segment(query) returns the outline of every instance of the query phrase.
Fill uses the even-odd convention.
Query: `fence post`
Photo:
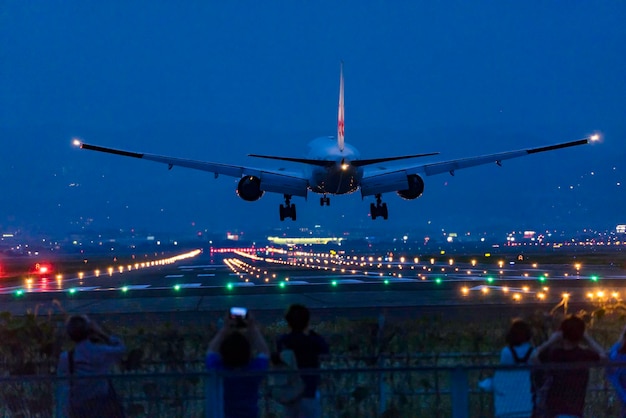
[[[385,377],[382,372],[378,372],[378,389],[379,393],[378,396],[378,412],[379,416],[383,415],[386,409],[388,398],[387,392],[388,392],[385,382]]]
[[[205,418],[224,418],[224,408],[223,385],[223,376],[219,375],[217,371],[213,370],[205,375],[205,401],[206,405],[205,410]]]
[[[458,367],[450,371],[451,400],[452,406],[452,418],[465,418],[469,417],[469,388],[467,370]]]
[[[53,411],[53,417],[58,418],[65,418],[65,408],[69,402],[67,388],[67,379],[61,379],[57,378],[53,380],[54,393],[53,402],[54,413]]]

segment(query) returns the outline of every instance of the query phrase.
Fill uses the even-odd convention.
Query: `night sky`
[[[0,2],[0,231],[22,228],[61,233],[87,228],[183,232],[322,225],[337,232],[354,227],[464,231],[488,230],[613,228],[626,220],[626,141],[626,2],[427,2],[313,1],[132,2],[20,1]],[[76,149],[70,144],[73,136],[95,144],[141,152],[250,166],[297,168],[293,165],[249,158],[249,153],[304,157],[308,142],[318,136],[335,135],[340,61],[345,63],[346,140],[368,158],[439,151],[441,155],[420,161],[427,162],[533,147],[582,138],[598,131],[603,133],[603,142],[503,162],[503,168],[490,165],[427,178],[423,198],[405,202],[394,194],[382,196],[389,206],[389,221],[368,219],[370,197],[362,201],[359,193],[331,198],[331,206],[320,208],[318,195],[292,200],[298,205],[298,222],[278,220],[278,208],[283,196],[269,193],[255,203],[244,202],[235,195],[237,179],[181,168]]]

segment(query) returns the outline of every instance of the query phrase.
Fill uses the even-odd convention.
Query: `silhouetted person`
[[[207,370],[251,371],[267,370],[269,366],[269,348],[255,320],[248,311],[248,316],[244,319],[227,316],[222,327],[210,342],[207,354],[206,363]],[[235,376],[224,378],[223,388],[224,402],[224,417],[229,418],[253,418],[259,416],[258,402],[259,398],[259,388],[264,376]]]
[[[86,316],[71,316],[67,322],[66,330],[68,335],[75,345],[73,349],[62,353],[60,357],[57,372],[59,376],[69,377],[68,381],[64,381],[61,388],[65,401],[64,410],[67,415],[73,418],[96,418],[116,418],[124,416],[123,409],[110,380],[105,378],[82,378],[110,373],[112,366],[121,361],[126,349],[121,339],[105,332],[93,321]]]
[[[554,332],[547,341],[536,349],[531,358],[533,362],[542,364],[559,363],[593,362],[607,359],[603,348],[586,333],[584,321],[579,317],[571,315],[562,321],[559,331]],[[547,383],[545,406],[546,416],[550,418],[561,416],[574,417],[583,417],[586,392],[589,378],[589,370],[585,368],[574,368],[570,369],[547,370],[546,385]]]
[[[496,417],[513,417],[518,418],[531,416],[533,411],[533,388],[530,369],[522,370],[498,370],[494,376],[494,401]],[[527,365],[534,348],[531,343],[532,331],[530,325],[522,319],[514,319],[506,335],[506,346],[500,351],[500,365]]]
[[[277,341],[277,349],[279,353],[285,349],[292,350],[296,357],[298,369],[318,369],[320,365],[319,356],[329,352],[329,347],[325,339],[309,328],[310,312],[303,304],[292,304],[284,315],[290,329],[289,333],[280,336]],[[321,403],[318,388],[320,381],[319,374],[302,372],[301,377],[305,384],[305,388],[301,399],[292,404],[284,407],[284,416],[291,418],[316,418],[321,417]]]
[[[622,366],[623,367],[610,367],[607,371],[607,377],[613,386],[621,403],[620,417],[626,417],[626,368]],[[609,354],[609,358],[611,362],[626,363],[626,329],[624,329],[619,339],[611,348]]]

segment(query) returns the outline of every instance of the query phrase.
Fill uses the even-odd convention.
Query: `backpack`
[[[509,349],[513,357],[515,364],[527,364],[530,357],[534,349],[532,346],[528,349],[527,353],[521,358],[519,358],[513,346],[509,345]]]
[[[295,353],[291,349],[287,349],[280,352],[279,356],[279,360],[272,365],[272,370],[279,370],[280,373],[270,374],[268,383],[270,395],[274,400],[283,405],[290,405],[300,400],[305,390],[305,384],[299,373]]]

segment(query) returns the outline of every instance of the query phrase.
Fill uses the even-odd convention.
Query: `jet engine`
[[[419,197],[423,194],[424,188],[424,181],[419,175],[413,174],[407,176],[409,187],[405,190],[401,190],[397,191],[398,196],[402,198],[407,200],[411,200],[415,199]]]
[[[246,201],[255,201],[259,199],[264,195],[264,191],[260,189],[261,181],[258,177],[252,176],[243,176],[239,182],[236,191],[240,198]]]

